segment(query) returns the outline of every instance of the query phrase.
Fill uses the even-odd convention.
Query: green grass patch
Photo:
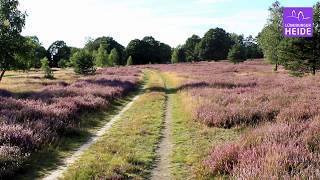
[[[150,177],[152,166],[156,157],[156,151],[157,145],[160,139],[164,116],[165,102],[165,93],[163,92],[164,86],[162,81],[156,72],[147,71],[148,81],[145,93],[137,100],[133,104],[114,125],[100,140],[89,148],[76,163],[73,164],[64,174],[64,179],[70,180],[77,179],[146,179]]]

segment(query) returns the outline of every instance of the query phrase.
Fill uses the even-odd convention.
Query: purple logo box
[[[286,7],[284,8],[283,17],[283,35],[286,37],[312,37],[313,35],[313,8],[311,7]]]

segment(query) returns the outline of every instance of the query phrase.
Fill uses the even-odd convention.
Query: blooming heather
[[[236,65],[224,62],[185,64],[175,65],[159,65],[150,67],[166,71],[175,72],[181,77],[185,79],[185,83],[176,89],[188,93],[196,106],[192,113],[195,120],[210,126],[225,128],[233,128],[238,126],[251,127],[235,142],[218,145],[203,162],[213,176],[225,175],[232,179],[320,179],[320,93],[320,76],[308,76],[300,78],[290,77],[283,69],[276,73],[272,71],[272,66],[265,64],[261,61],[249,61],[244,63]]]
[[[109,68],[98,71],[97,75],[81,79],[72,84],[60,83],[44,87],[40,92],[27,93],[20,99],[16,98],[13,93],[11,93],[0,89],[0,177],[9,174],[18,169],[22,165],[24,160],[32,153],[38,150],[47,144],[56,140],[56,138],[64,134],[68,129],[73,128],[78,124],[79,118],[83,112],[98,110],[109,106],[110,101],[123,96],[137,87],[139,80],[140,70],[135,68]]]

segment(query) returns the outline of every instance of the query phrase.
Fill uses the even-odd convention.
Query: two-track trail
[[[153,168],[151,172],[151,180],[168,180],[172,179],[171,172],[170,173],[171,155],[173,147],[171,138],[172,126],[172,104],[170,94],[165,81],[161,76],[160,72],[153,72],[161,77],[165,88],[164,88],[166,100],[165,101],[164,117],[162,127],[161,134],[161,138],[156,150],[157,157],[151,168]],[[42,179],[46,180],[55,180],[63,177],[64,174],[72,164],[74,164],[92,145],[96,143],[101,139],[104,134],[108,133],[116,122],[120,120],[122,116],[126,113],[138,99],[139,97],[144,96],[145,92],[141,91],[142,93],[133,98],[133,100],[129,103],[115,116],[103,127],[98,131],[84,144],[75,151],[72,156],[68,158],[63,160],[62,165],[59,166],[54,170],[48,173],[48,175]],[[144,86],[143,89],[147,89]]]

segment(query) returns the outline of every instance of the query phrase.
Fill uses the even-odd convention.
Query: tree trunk
[[[3,69],[0,75],[0,83],[5,73],[5,69],[4,71]]]
[[[276,63],[274,69],[274,71],[278,71],[278,63]]]
[[[312,68],[312,75],[315,75],[316,73],[316,67],[314,65]]]

